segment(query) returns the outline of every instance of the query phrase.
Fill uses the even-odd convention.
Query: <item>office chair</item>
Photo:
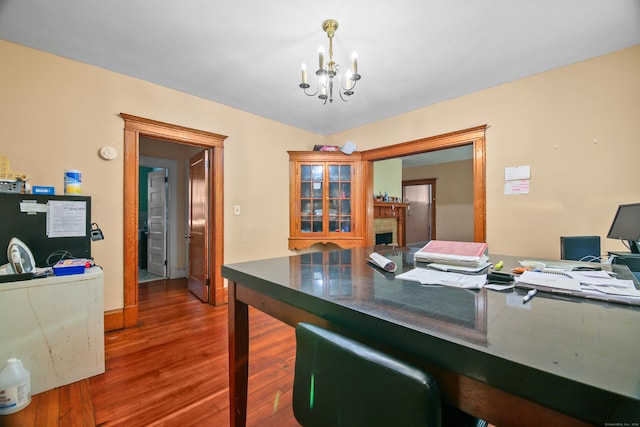
[[[600,262],[601,253],[600,236],[560,236],[561,256],[561,260],[570,260],[590,262]]]
[[[409,364],[363,344],[335,333],[307,323],[299,323],[296,328],[296,356],[293,395],[293,409],[296,420],[304,427],[346,426],[350,427],[365,426],[421,426],[436,427],[442,424],[443,416],[438,386],[434,378],[427,373]],[[453,409],[452,425],[467,425],[482,426],[487,424],[459,411]]]

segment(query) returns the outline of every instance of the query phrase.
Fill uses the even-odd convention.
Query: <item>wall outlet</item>
[[[234,215],[239,216],[241,214],[241,210],[240,205],[234,205]]]

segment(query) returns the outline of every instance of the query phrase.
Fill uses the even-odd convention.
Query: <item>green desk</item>
[[[500,292],[484,289],[477,291],[443,287],[423,286],[418,283],[399,280],[372,267],[365,260],[371,249],[359,248],[223,265],[221,274],[229,280],[229,337],[231,426],[244,426],[246,421],[249,325],[248,306],[253,306],[293,326],[300,321],[311,322],[369,343],[427,368],[438,379],[445,401],[497,426],[585,425],[632,425],[640,421],[640,308],[573,298],[556,297],[540,292],[527,304],[522,303],[523,290]],[[400,266],[397,273],[413,268],[411,254],[403,249],[385,253]]]

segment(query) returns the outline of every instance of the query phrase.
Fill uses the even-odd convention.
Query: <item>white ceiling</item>
[[[382,2],[359,0],[327,0],[320,2],[293,0],[239,0],[233,1],[179,0],[0,0],[0,38],[172,88],[316,133],[328,135],[544,71],[635,45],[640,43],[640,0],[401,0]],[[351,101],[323,105],[318,99],[305,96],[299,87],[301,62],[306,62],[312,76],[317,63],[317,46],[329,44],[320,24],[330,17],[340,22],[334,41],[334,60],[348,69],[351,51],[358,51],[361,80]]]

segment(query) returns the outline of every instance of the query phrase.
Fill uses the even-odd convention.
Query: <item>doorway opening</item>
[[[125,122],[124,141],[124,186],[123,190],[124,204],[124,256],[125,262],[123,268],[123,309],[113,310],[105,314],[105,331],[135,326],[138,322],[138,254],[139,222],[138,215],[140,150],[139,146],[140,138],[144,137],[199,147],[210,152],[210,167],[208,172],[211,184],[208,190],[209,205],[208,214],[212,231],[207,238],[209,248],[208,263],[211,267],[210,283],[211,289],[209,303],[219,305],[227,303],[227,294],[220,271],[223,260],[223,146],[226,136],[120,113]]]
[[[141,136],[139,142],[139,181],[138,224],[139,236],[138,240],[139,258],[138,283],[166,278],[172,279],[188,277],[188,248],[185,239],[189,195],[187,185],[189,179],[187,161],[193,155],[204,150],[200,147]],[[149,193],[149,189],[154,186],[154,180],[148,179],[151,174],[156,174],[155,187],[160,190],[165,189],[164,194]],[[150,226],[155,226],[154,232],[166,241],[162,250],[162,240],[156,239],[153,243],[149,232]],[[150,215],[148,206],[160,203],[164,200],[165,207]],[[155,246],[156,255],[146,249]],[[155,269],[147,267],[155,263]],[[166,217],[163,222],[161,218],[162,213]],[[158,256],[158,252],[164,256]]]
[[[407,246],[421,248],[431,240],[436,239],[436,179],[423,179],[402,181],[403,201],[408,204],[406,223]]]
[[[486,167],[485,163],[486,143],[485,132],[488,125],[482,125],[476,127],[453,132],[368,150],[362,152],[363,168],[363,175],[365,184],[366,204],[366,245],[371,246],[375,245],[375,236],[373,215],[374,209],[373,187],[374,175],[374,161],[394,159],[417,154],[431,152],[469,145],[472,149],[472,181],[473,203],[473,240],[477,242],[486,242]]]

